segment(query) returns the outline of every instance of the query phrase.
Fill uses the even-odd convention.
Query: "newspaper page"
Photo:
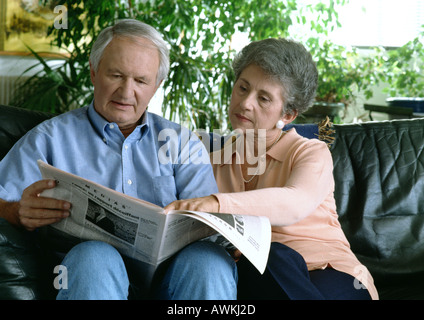
[[[265,270],[271,242],[271,228],[268,218],[264,217],[199,212],[193,211],[172,211],[165,215],[163,208],[149,202],[137,199],[58,169],[39,160],[38,164],[44,179],[53,179],[58,182],[56,188],[44,190],[42,196],[65,200],[72,203],[71,213],[69,217],[51,226],[56,229],[83,240],[97,240],[106,242],[112,245],[125,255],[151,266],[151,273],[162,262],[190,243],[210,236],[218,232],[243,253],[246,257],[262,274]]]

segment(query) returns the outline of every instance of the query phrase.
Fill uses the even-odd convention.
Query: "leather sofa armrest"
[[[40,287],[40,280],[47,271],[40,257],[40,253],[34,242],[34,233],[19,229],[12,225],[4,219],[0,218],[0,300],[23,300],[42,299],[46,296],[45,287]]]

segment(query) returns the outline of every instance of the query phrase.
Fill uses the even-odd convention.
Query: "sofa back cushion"
[[[343,125],[335,125],[335,142],[331,149],[334,161],[335,197],[342,226],[355,254],[370,270],[375,277],[382,275],[400,275],[424,272],[424,127],[424,119],[413,119]]]
[[[0,105],[0,160],[4,157],[17,140],[33,127],[43,121],[53,116],[53,115],[48,113],[3,105]]]

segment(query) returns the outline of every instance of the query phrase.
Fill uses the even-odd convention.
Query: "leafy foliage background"
[[[368,98],[373,94],[368,86],[383,79],[383,73],[374,72],[380,60],[372,58],[359,60],[355,49],[337,46],[326,39],[329,32],[340,26],[337,13],[337,6],[345,4],[348,0],[328,0],[300,6],[296,0],[267,0],[263,1],[249,0],[245,1],[237,0],[129,0],[125,1],[105,0],[58,0],[57,5],[67,6],[68,29],[56,29],[52,26],[48,32],[54,36],[52,45],[68,50],[64,64],[51,68],[41,56],[33,52],[43,67],[42,71],[29,78],[16,94],[14,104],[18,106],[59,113],[88,104],[93,99],[88,60],[93,40],[102,29],[114,23],[117,19],[134,18],[145,22],[157,28],[169,44],[171,56],[171,68],[169,76],[163,84],[163,113],[168,119],[182,123],[193,129],[218,129],[227,130],[227,110],[234,80],[231,65],[235,52],[233,37],[238,31],[246,34],[250,42],[270,37],[289,37],[303,42],[317,62],[320,76],[317,100],[349,102],[352,98],[355,90],[363,90]],[[309,34],[299,34],[290,29],[295,24],[305,26]]]

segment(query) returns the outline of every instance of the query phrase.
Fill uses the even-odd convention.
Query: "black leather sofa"
[[[319,131],[317,126],[298,126],[297,131],[312,138],[327,135],[327,141],[335,140],[330,146],[334,162],[334,175],[336,183],[335,195],[342,226],[356,255],[369,269],[373,275],[381,299],[424,299],[424,119],[414,119],[341,125],[334,125],[332,133]],[[0,299],[49,299],[54,297],[53,282],[54,277],[52,261],[36,245],[36,232],[27,232],[14,227],[4,220],[0,218]],[[0,159],[4,156],[14,143],[28,130],[43,120],[49,118],[50,114],[0,105]]]

